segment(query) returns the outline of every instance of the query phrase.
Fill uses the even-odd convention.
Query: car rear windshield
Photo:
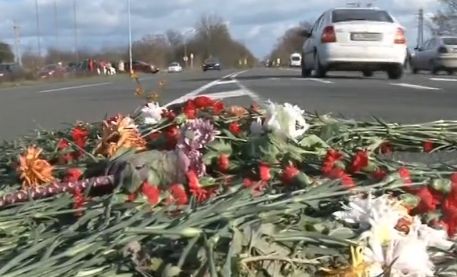
[[[444,44],[449,45],[457,45],[457,38],[443,38],[443,40]]]
[[[300,57],[296,56],[294,56],[293,58],[292,56],[292,61],[300,61]]]
[[[337,10],[333,11],[332,15],[332,19],[334,23],[340,22],[351,21],[366,21],[389,22],[393,22],[392,17],[385,11],[380,10],[348,9]]]

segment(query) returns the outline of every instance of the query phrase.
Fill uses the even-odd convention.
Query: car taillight
[[[448,53],[448,49],[445,47],[440,47],[438,50],[439,53]]]
[[[406,39],[404,30],[402,28],[398,28],[395,35],[394,43],[397,44],[406,44]]]
[[[321,41],[323,43],[332,43],[336,42],[336,35],[335,30],[333,26],[329,26],[325,27],[322,34]]]

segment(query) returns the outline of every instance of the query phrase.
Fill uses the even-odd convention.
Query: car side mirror
[[[304,29],[300,31],[300,35],[306,38],[312,37],[310,36],[312,35],[311,31]]]

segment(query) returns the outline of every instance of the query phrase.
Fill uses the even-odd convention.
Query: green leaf
[[[298,144],[303,147],[312,149],[319,148],[328,148],[329,146],[326,142],[319,137],[313,134],[311,135],[309,135],[303,138]]]
[[[229,154],[229,156],[232,152],[232,148],[231,144],[227,143],[226,141],[220,140],[216,140],[212,142],[211,142],[207,147],[212,150],[216,151],[219,154]]]
[[[208,151],[210,152],[205,153],[202,158],[204,163],[206,164],[204,165],[211,165],[213,163],[214,159],[216,159],[218,157],[218,153],[213,151]]]
[[[137,191],[140,187],[143,182],[138,172],[131,163],[127,163],[126,165],[120,173],[119,182],[117,185],[121,190],[126,189],[129,193],[133,193]]]
[[[334,237],[340,239],[349,239],[354,238],[355,234],[353,230],[349,228],[343,227],[342,227],[330,231],[329,236]]]

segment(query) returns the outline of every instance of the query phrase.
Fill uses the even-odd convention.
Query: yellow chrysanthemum
[[[121,148],[140,150],[144,150],[146,145],[146,141],[141,137],[136,127],[133,123],[133,121],[130,117],[126,117],[119,115],[115,119],[108,121],[103,122],[102,134],[102,138],[100,143],[97,148],[97,153],[108,157],[111,157]]]
[[[23,188],[27,188],[39,186],[54,181],[55,179],[52,174],[54,168],[45,160],[39,157],[42,152],[42,149],[35,146],[32,146],[27,148],[25,152],[19,156],[19,161],[20,163],[18,169],[22,183]]]
[[[326,275],[326,276],[339,277],[366,277],[370,276],[369,271],[370,265],[364,261],[363,252],[363,248],[359,246],[356,247],[352,246],[350,247],[351,257],[351,265],[346,267],[335,269],[323,269]]]

